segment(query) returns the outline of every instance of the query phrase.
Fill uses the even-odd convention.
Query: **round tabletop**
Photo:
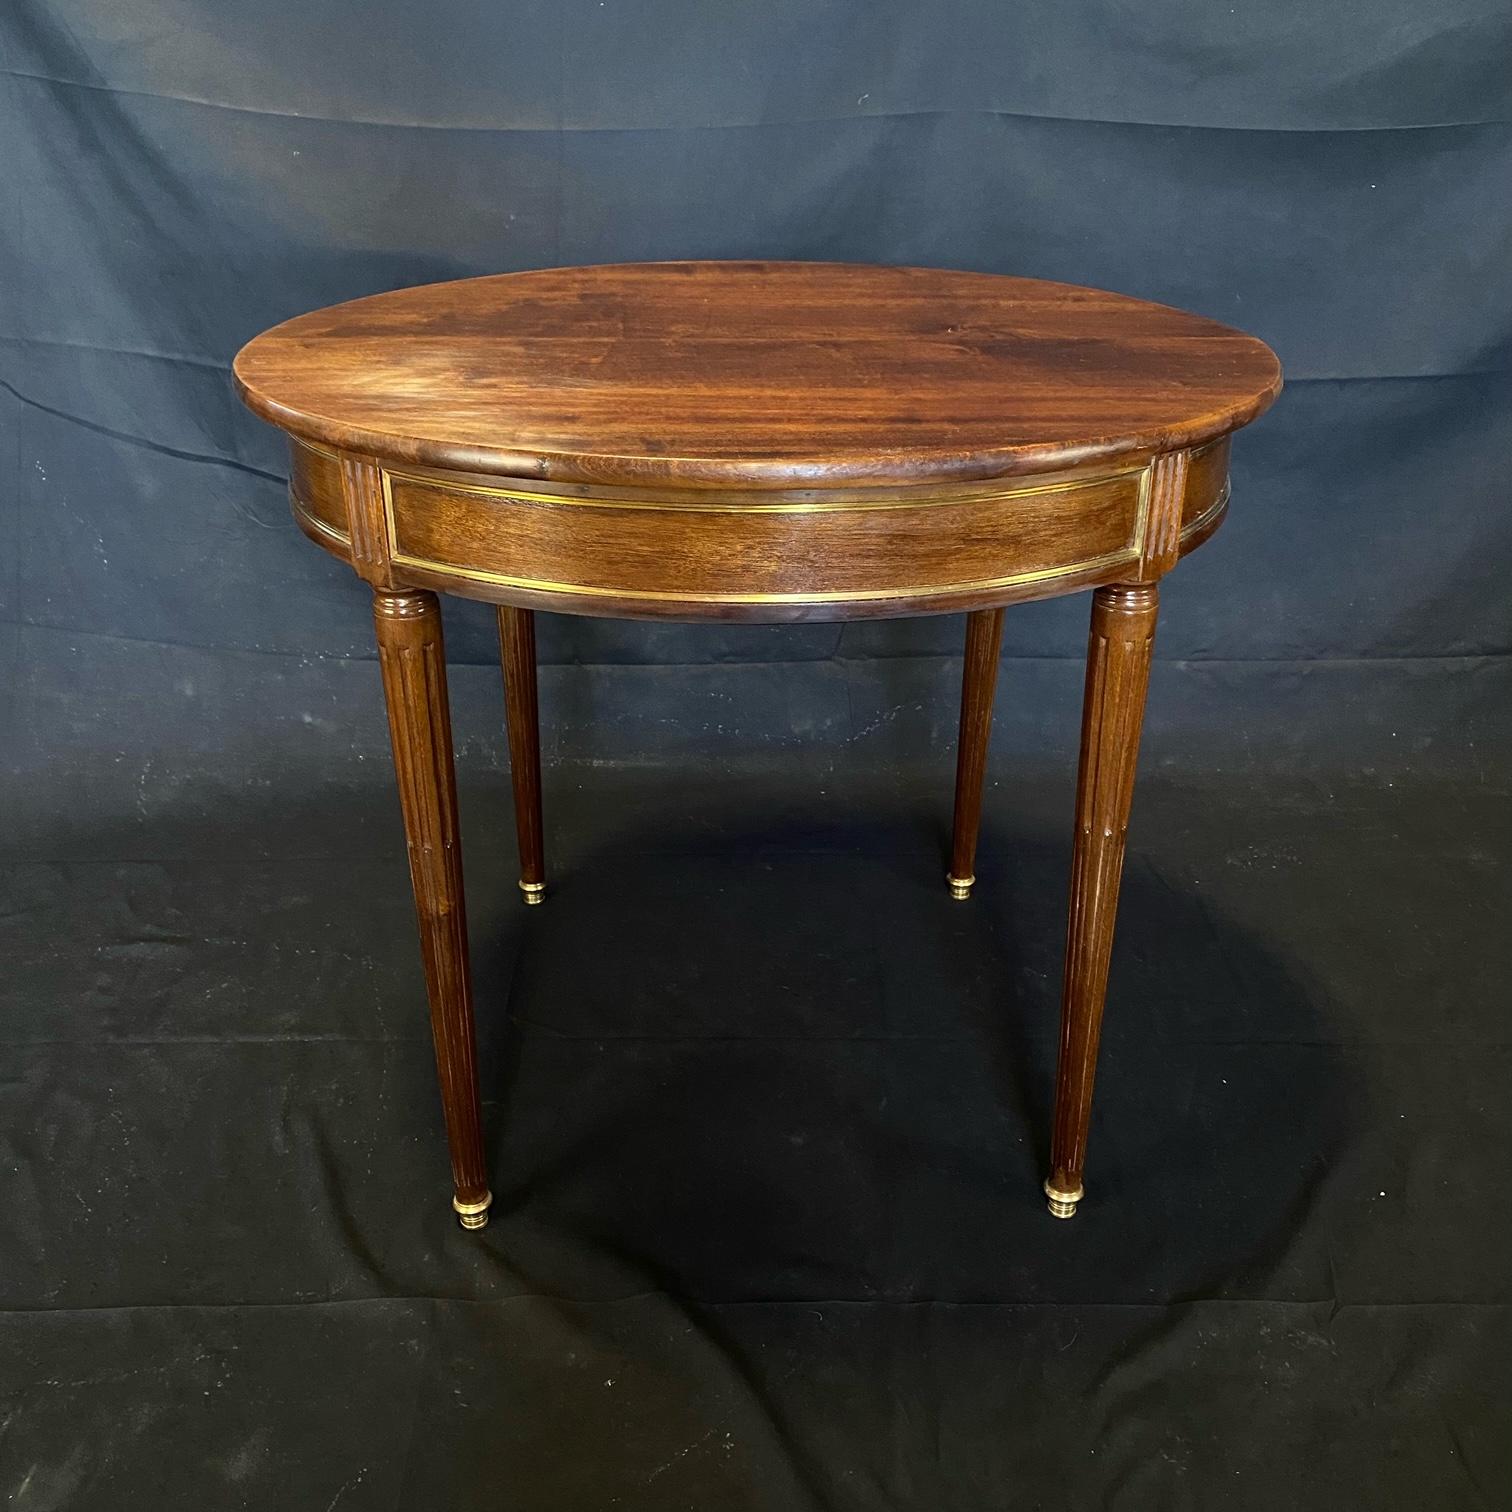
[[[1135,462],[1223,437],[1265,411],[1281,387],[1280,364],[1264,342],[1211,320],[1110,292],[1002,275],[902,267],[771,262],[668,262],[520,272],[410,288],[356,300],[291,319],[251,341],[235,359],[237,387],[251,409],[297,437],[379,460],[558,482],[684,488],[794,489],[983,480],[1116,461]]]

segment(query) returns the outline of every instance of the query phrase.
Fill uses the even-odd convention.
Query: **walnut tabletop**
[[[540,270],[395,291],[298,317],[257,338],[235,361],[245,401],[265,419],[311,441],[394,460],[560,482],[755,489],[968,481],[1149,456],[1214,440],[1255,418],[1279,391],[1280,365],[1263,343],[1207,319],[1103,291],[997,275],[861,265],[689,262]]]
[[[482,1228],[491,1205],[478,1094],[455,791],[438,590],[498,604],[523,896],[539,904],[545,891],[533,610],[686,619],[796,620],[968,611],[955,815],[947,882],[954,897],[970,896],[1004,605],[1093,588],[1049,1202],[1056,1216],[1071,1217],[1080,1199],[1092,1082],[1161,576],[1217,529],[1227,508],[1229,436],[1267,409],[1282,385],[1278,360],[1261,341],[1202,317],[1104,291],[994,274],[842,264],[684,262],[539,270],[398,290],[299,316],[259,336],[238,354],[233,372],[243,401],[290,436],[292,508],[301,529],[369,581],[405,819],[460,1221]]]

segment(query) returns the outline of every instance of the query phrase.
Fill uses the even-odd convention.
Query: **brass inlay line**
[[[757,500],[737,503],[670,499],[637,499],[549,494],[523,489],[458,482],[404,471],[384,469],[385,478],[412,483],[437,491],[519,501],[525,503],[628,510],[677,511],[735,514],[794,514],[939,507],[990,502],[1090,488],[1130,478],[1146,479],[1148,466],[1099,475],[1011,489],[994,489],[943,497],[761,502]]]
[[[1044,581],[1138,561],[1138,548],[1126,546],[1100,556],[1069,564],[991,578],[894,588],[776,593],[731,593],[606,587],[518,577],[489,570],[444,563],[394,552],[392,564],[487,583],[500,587],[583,596],[697,603],[746,604],[817,604],[934,597],[958,592],[979,591]]]
[[[1225,510],[1230,501],[1231,481],[1226,478],[1222,488],[1212,504],[1182,528],[1179,539],[1183,540],[1196,533]]]
[[[345,548],[350,548],[351,544],[350,535],[341,531],[313,513],[291,485],[290,496],[293,507],[300,519],[319,535]]]
[[[812,604],[919,599],[1053,581],[1139,561],[1145,550],[1151,502],[1151,466],[1147,464],[1111,473],[1009,489],[984,490],[943,497],[889,498],[734,503],[579,496],[458,482],[422,474],[378,468],[390,558],[394,564],[497,586],[545,593],[705,604]],[[546,505],[646,511],[781,515],[897,509],[923,509],[987,503],[1091,488],[1137,478],[1137,501],[1131,542],[1114,550],[1072,563],[986,578],[909,587],[772,593],[736,593],[609,587],[532,578],[411,555],[399,549],[391,480],[395,479],[435,490]],[[314,513],[290,482],[290,497],[301,523],[320,538],[350,553],[352,538]],[[1219,494],[1204,511],[1181,528],[1179,539],[1184,541],[1221,517],[1230,500],[1231,485],[1227,477]],[[295,444],[339,464],[345,454],[301,439]],[[1192,453],[1199,456],[1218,442]]]
[[[1142,560],[1145,552],[1151,506],[1153,465],[1144,468],[1140,474],[1134,534],[1132,548]]]
[[[1124,564],[1136,565],[1143,553],[1150,503],[1150,468],[1138,470],[1138,491],[1132,540],[1116,550],[1071,563],[990,578],[904,587],[784,593],[731,593],[607,587],[529,578],[415,556],[402,551],[398,543],[390,477],[412,476],[381,471],[390,564],[486,583],[497,587],[583,596],[708,604],[810,604],[917,599],[1045,582]],[[1080,485],[1066,483],[1039,487],[1034,492],[1054,492]],[[728,506],[686,506],[691,508],[741,512]],[[507,497],[530,497],[502,490],[485,490]],[[982,494],[977,499],[1003,498],[1001,494]],[[555,496],[538,496],[548,503],[559,502]],[[661,508],[665,506],[647,504],[630,507]],[[811,505],[794,507],[811,513]],[[776,506],[771,512],[790,512]],[[877,507],[856,503],[855,508]]]

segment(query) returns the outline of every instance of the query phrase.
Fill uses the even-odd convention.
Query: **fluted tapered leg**
[[[975,881],[974,870],[1003,624],[1003,609],[979,610],[968,614],[963,673],[951,861],[947,881],[953,898],[966,900]]]
[[[1154,583],[1101,587],[1094,595],[1085,692],[1050,1175],[1045,1186],[1052,1214],[1070,1218],[1083,1194],[1083,1175],[1094,1078],[1121,875],[1158,606],[1158,592]]]
[[[434,1044],[453,1172],[454,1207],[464,1228],[482,1228],[491,1202],[484,1156],[453,754],[441,622],[437,597],[429,591],[379,591],[374,596],[374,618],[423,956]]]
[[[545,892],[544,853],[534,612],[528,609],[500,605],[498,619],[520,869],[519,885],[526,904],[542,903]]]

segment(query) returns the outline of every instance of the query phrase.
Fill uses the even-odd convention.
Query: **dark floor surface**
[[[1058,1224],[1038,1192],[1045,1159],[1069,837],[1070,771],[994,769],[975,898],[952,903],[942,882],[949,758],[833,769],[796,742],[771,759],[550,768],[552,895],[533,911],[516,897],[506,778],[493,761],[464,753],[465,826],[495,1221],[479,1236],[455,1228],[392,787],[376,759],[322,786],[250,782],[239,800],[198,806],[131,766],[151,811],[28,834],[5,870],[0,913],[0,1488],[18,1512],[48,1509],[509,1510],[928,1509],[1472,1509],[1512,1507],[1512,869],[1506,785],[1370,765],[1328,776],[1190,775],[1156,749],[1137,799],[1082,1215]]]

